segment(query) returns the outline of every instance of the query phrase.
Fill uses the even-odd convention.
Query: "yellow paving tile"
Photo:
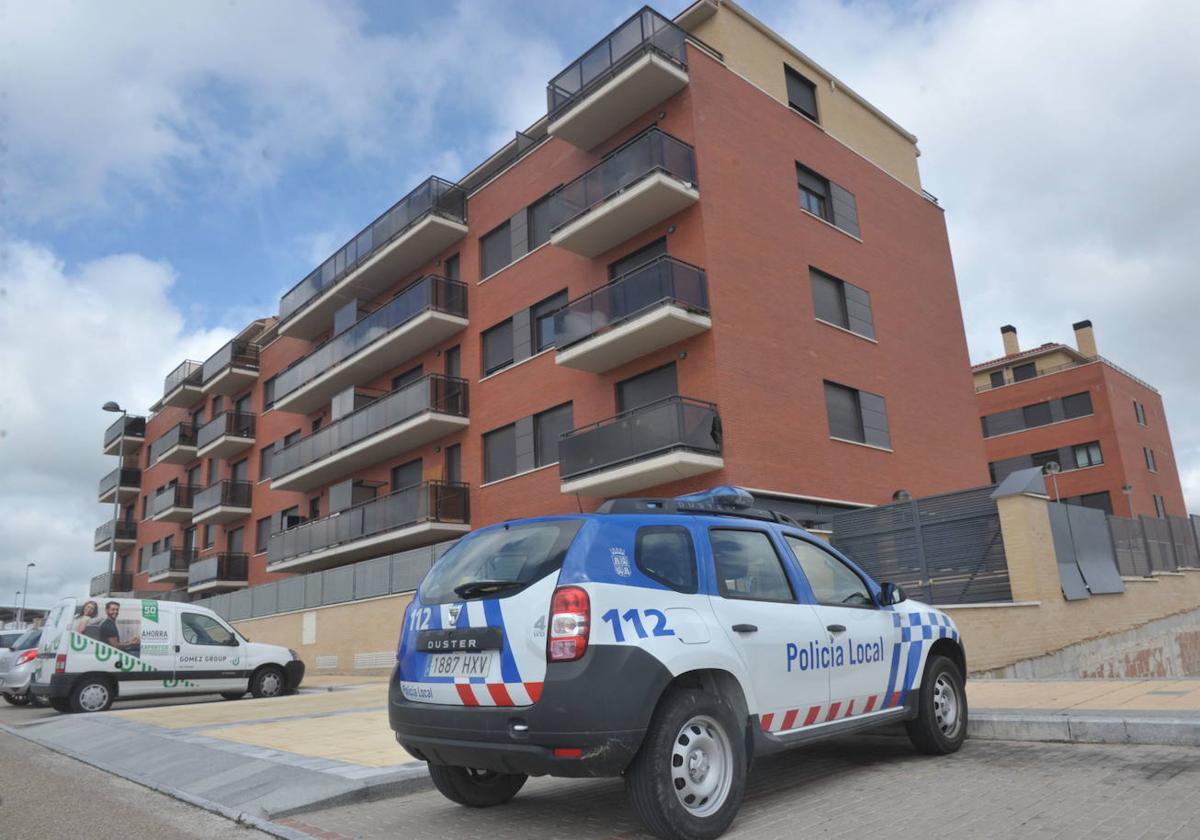
[[[285,751],[296,754],[335,760],[371,767],[385,767],[415,761],[395,742],[385,710],[341,715],[334,717],[242,725],[206,731],[204,735],[244,744]]]
[[[320,714],[351,709],[387,706],[387,682],[382,682],[339,691],[330,691],[313,694],[297,694],[274,698],[254,699],[247,697],[242,700],[121,710],[112,714],[132,720],[171,729],[181,729],[219,724],[232,724],[283,717]]]
[[[1136,711],[1140,710],[1185,711],[1200,712],[1200,679],[1176,680],[1088,680],[1066,681],[977,680],[968,682],[968,698],[973,707],[995,709],[1025,709],[1089,711],[1106,710]]]

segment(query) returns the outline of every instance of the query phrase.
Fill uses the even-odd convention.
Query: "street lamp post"
[[[121,425],[118,452],[118,477],[117,486],[114,496],[113,526],[110,538],[109,565],[109,583],[111,587],[115,570],[115,549],[116,537],[120,515],[120,478],[119,471],[123,468],[125,428],[127,413],[119,404],[113,401],[108,401],[102,407],[103,411],[121,414]]]
[[[30,562],[26,564],[24,588],[21,593],[21,606],[18,612],[17,621],[18,624],[23,623],[23,616],[25,609],[27,593],[29,572],[30,569],[36,566],[35,562]]]

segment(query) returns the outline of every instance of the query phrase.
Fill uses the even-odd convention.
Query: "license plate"
[[[430,677],[489,677],[494,659],[494,653],[453,653],[451,654],[434,654],[429,656],[426,675]]]

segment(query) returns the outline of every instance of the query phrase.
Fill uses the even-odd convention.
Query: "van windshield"
[[[583,520],[560,520],[507,526],[466,536],[436,562],[420,586],[419,595],[422,604],[438,604],[466,598],[509,595],[561,568],[567,551],[583,523]]]

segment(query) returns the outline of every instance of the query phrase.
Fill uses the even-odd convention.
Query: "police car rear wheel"
[[[463,806],[476,808],[491,807],[508,802],[517,794],[527,780],[527,776],[520,774],[511,774],[460,767],[441,766],[430,764],[428,768],[433,783],[440,793],[448,799]]]
[[[651,833],[661,838],[693,838],[700,840],[718,837],[728,828],[741,804],[745,786],[746,764],[743,730],[730,706],[720,696],[694,689],[677,689],[665,696],[657,708],[640,750],[626,773],[626,788],[637,813]]]
[[[933,755],[947,754],[957,751],[965,740],[967,725],[967,703],[962,676],[957,667],[950,659],[940,656],[931,656],[928,661],[919,691],[919,704],[917,718],[906,722],[906,728],[911,741],[920,752]]]

